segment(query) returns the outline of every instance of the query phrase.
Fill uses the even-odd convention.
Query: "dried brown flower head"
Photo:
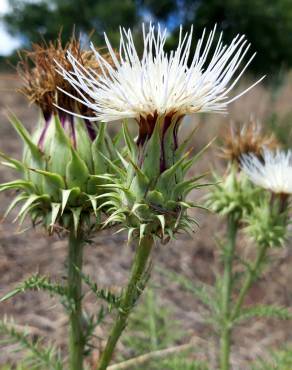
[[[224,142],[223,147],[221,150],[221,156],[230,161],[239,162],[242,154],[250,153],[254,153],[256,156],[261,157],[263,148],[272,149],[272,150],[278,148],[280,145],[274,134],[268,134],[264,133],[262,128],[260,124],[252,119],[248,123],[240,126],[234,127],[236,125],[231,125],[229,134],[223,138]]]
[[[80,113],[86,116],[92,114],[87,107],[79,103],[58,89],[59,88],[74,96],[78,97],[76,90],[56,71],[57,63],[70,72],[73,69],[71,64],[67,59],[66,54],[68,50],[83,67],[93,71],[98,75],[100,73],[100,69],[93,52],[90,50],[83,50],[79,42],[73,35],[71,39],[63,48],[60,36],[56,42],[51,42],[48,44],[32,44],[32,51],[24,51],[24,55],[19,63],[17,67],[18,72],[23,81],[23,86],[20,90],[28,99],[31,103],[35,103],[42,109],[45,118],[49,118],[57,109],[54,104],[72,112]],[[103,56],[108,59],[108,62],[112,64],[112,60],[108,55]]]

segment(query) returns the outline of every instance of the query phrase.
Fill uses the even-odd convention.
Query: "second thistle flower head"
[[[264,133],[262,127],[259,122],[250,119],[248,123],[240,126],[235,124],[231,126],[229,134],[225,135],[224,140],[224,146],[222,150],[222,156],[229,161],[232,162],[240,163],[243,155],[251,153],[257,157],[262,159],[262,152],[264,147],[273,150],[280,146],[274,134],[268,134]]]
[[[280,150],[272,151],[267,149],[263,149],[262,160],[258,158],[255,154],[247,154],[242,156],[241,165],[242,169],[248,176],[252,182],[259,186],[276,194],[284,194],[288,195],[292,194],[292,151],[288,150],[287,152]]]

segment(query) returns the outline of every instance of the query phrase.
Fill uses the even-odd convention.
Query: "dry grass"
[[[13,214],[0,227],[0,295],[8,291],[30,274],[37,271],[59,279],[63,279],[66,257],[66,247],[65,242],[54,237],[47,237],[42,230],[32,230],[22,234],[17,233],[17,226],[11,222]],[[200,229],[193,237],[181,236],[177,241],[156,249],[156,260],[161,267],[172,269],[187,276],[195,283],[198,279],[213,284],[214,274],[219,267],[219,259],[214,240],[215,234],[223,236],[224,228],[216,216],[200,212],[197,216],[201,225]],[[280,120],[292,114],[292,76],[288,76],[286,84],[274,94],[263,86],[256,87],[253,91],[231,106],[229,116],[207,115],[189,119],[184,130],[188,131],[192,125],[200,123],[201,127],[194,141],[194,148],[202,146],[215,135],[222,132],[224,125],[231,120],[242,122],[248,120],[251,114],[265,123],[275,111]],[[20,326],[28,325],[33,334],[45,336],[65,349],[66,319],[61,305],[43,293],[26,293],[0,305],[0,316],[11,315]],[[203,357],[207,357],[211,363],[211,369],[215,369],[214,350],[218,347],[216,341],[211,338],[209,329],[204,325],[203,319],[204,309],[194,297],[181,291],[175,283],[169,281],[154,269],[152,281],[155,287],[155,291],[165,305],[170,306],[185,333],[185,342],[197,335],[201,340],[199,353]],[[85,272],[90,274],[100,285],[114,288],[119,287],[126,282],[127,276],[133,250],[124,244],[125,235],[113,236],[104,232],[95,239],[94,245],[86,249],[85,264]],[[266,356],[268,349],[292,342],[292,324],[269,320],[257,320],[239,328],[235,334],[232,362],[235,370],[248,369],[250,361],[258,356]],[[274,252],[275,258],[262,280],[258,282],[249,295],[247,304],[257,302],[276,303],[291,306],[292,302],[291,288],[292,284],[292,250],[288,247]],[[24,97],[14,92],[19,83],[15,76],[4,75],[0,77],[0,113],[1,117],[0,136],[1,151],[20,157],[21,146],[5,116],[6,107],[10,108],[29,127],[33,126],[37,118],[36,110],[32,107],[28,108]],[[210,167],[223,168],[223,161],[215,156],[212,148],[194,171],[210,169]],[[243,254],[253,253],[253,246],[242,238],[239,243]],[[14,178],[12,173],[0,166],[0,181],[6,181]],[[15,359],[18,355],[3,351],[0,355],[0,365],[11,359]],[[1,213],[3,213],[10,199],[9,193],[1,195]],[[96,309],[93,298],[89,295],[86,299],[86,307],[90,312]],[[99,345],[103,345],[106,327],[101,327],[97,333],[100,338]],[[120,344],[118,349],[127,354],[129,350]],[[92,361],[98,357],[99,349],[94,351]]]

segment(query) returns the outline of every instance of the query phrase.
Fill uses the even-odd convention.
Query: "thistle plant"
[[[233,329],[242,320],[255,316],[273,316],[286,319],[291,317],[288,311],[281,307],[263,305],[246,309],[243,305],[247,294],[252,285],[261,274],[269,249],[283,245],[287,236],[288,214],[288,199],[291,189],[291,152],[286,153],[276,149],[277,143],[273,135],[264,135],[260,129],[252,123],[242,129],[232,133],[232,136],[227,138],[224,154],[230,161],[225,177],[208,196],[207,206],[220,215],[227,218],[227,240],[223,250],[223,275],[217,278],[218,296],[218,305],[216,315],[219,324],[217,328],[220,336],[220,370],[226,370],[230,368],[230,355]],[[247,261],[240,257],[237,248],[237,236],[239,228],[243,228],[244,232],[256,246],[256,255],[254,260]],[[242,262],[243,272],[240,278],[236,277],[235,266],[238,261]]]
[[[168,31],[150,24],[147,30],[143,25],[143,38],[144,50],[140,59],[130,30],[121,29],[120,54],[117,56],[106,36],[105,41],[114,65],[110,65],[100,52],[92,47],[103,74],[98,80],[90,69],[82,68],[72,54],[68,52],[68,59],[71,63],[73,72],[68,71],[60,65],[59,72],[76,90],[80,95],[74,99],[95,112],[90,121],[123,121],[123,133],[126,144],[126,151],[121,160],[122,164],[117,176],[107,178],[113,183],[104,185],[108,192],[98,198],[105,198],[104,206],[109,207],[110,213],[107,223],[119,222],[122,229],[128,230],[128,238],[137,242],[136,252],[129,281],[122,296],[120,308],[98,366],[99,370],[106,369],[112,357],[116,344],[126,325],[129,315],[142,292],[149,278],[151,253],[155,239],[165,244],[178,233],[189,230],[196,221],[188,214],[187,209],[198,206],[186,199],[191,190],[196,189],[207,184],[200,183],[201,175],[190,178],[186,177],[188,172],[201,153],[193,155],[187,150],[189,141],[181,142],[180,134],[183,118],[187,115],[202,112],[224,112],[228,104],[249,90],[252,86],[234,98],[229,98],[228,94],[237,83],[254,56],[250,58],[242,70],[237,73],[239,66],[250,48],[243,36],[237,36],[229,46],[223,44],[221,35],[211,54],[216,28],[206,38],[205,31],[192,54],[192,30],[184,34],[181,27],[177,48],[169,53],[164,50]],[[129,118],[137,123],[138,136],[134,139],[131,134],[128,125]],[[59,108],[67,112],[65,108]]]
[[[67,49],[74,55],[80,66],[87,67],[98,74],[100,70],[92,52],[82,50],[78,41],[73,39],[63,48],[60,40],[45,47],[38,45],[33,45],[33,51],[27,52],[18,69],[24,83],[21,91],[32,102],[38,105],[40,112],[39,120],[31,135],[16,117],[11,116],[11,123],[24,143],[24,152],[22,161],[15,160],[2,153],[3,163],[17,171],[21,177],[17,180],[0,185],[0,191],[12,189],[18,193],[6,212],[6,216],[15,207],[22,204],[16,218],[21,225],[28,214],[34,226],[41,224],[51,233],[55,232],[68,236],[68,266],[67,287],[51,292],[63,295],[70,304],[68,309],[70,325],[69,356],[69,369],[74,370],[83,369],[84,348],[86,343],[83,327],[82,308],[82,264],[84,244],[101,225],[99,202],[97,198],[103,191],[100,187],[106,180],[103,175],[110,172],[107,157],[114,161],[115,150],[103,124],[96,128],[85,118],[76,118],[56,108],[60,105],[76,113],[90,114],[89,110],[66,95],[76,92],[56,71],[56,63],[70,71],[70,65],[66,58]],[[7,295],[2,300],[6,299],[21,291],[17,289]],[[41,283],[37,287],[46,290],[48,284]],[[31,280],[28,287],[35,288]]]

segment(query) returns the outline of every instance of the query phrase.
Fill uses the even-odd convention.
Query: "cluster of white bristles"
[[[95,116],[88,119],[107,122],[129,118],[139,119],[148,115],[175,113],[182,115],[200,112],[224,112],[228,104],[235,100],[252,88],[257,82],[233,98],[228,96],[252,60],[255,54],[241,67],[242,62],[250,47],[244,36],[236,36],[229,46],[222,44],[222,32],[215,46],[213,43],[216,30],[216,26],[207,37],[205,30],[192,55],[193,29],[186,33],[180,27],[179,41],[176,50],[168,53],[164,50],[167,37],[167,30],[150,24],[147,30],[143,27],[143,35],[144,49],[140,59],[134,43],[132,34],[130,30],[121,29],[121,34],[119,55],[114,51],[105,34],[105,41],[113,62],[113,66],[91,45],[101,70],[99,76],[92,70],[83,68],[69,52],[68,58],[72,65],[72,71],[67,71],[59,65],[59,73],[80,93],[80,99],[71,96],[95,112]]]
[[[290,150],[286,152],[279,150],[273,152],[264,148],[263,153],[263,158],[261,161],[255,154],[247,154],[242,156],[241,166],[243,170],[254,183],[259,186],[278,194],[292,194],[292,151]]]

